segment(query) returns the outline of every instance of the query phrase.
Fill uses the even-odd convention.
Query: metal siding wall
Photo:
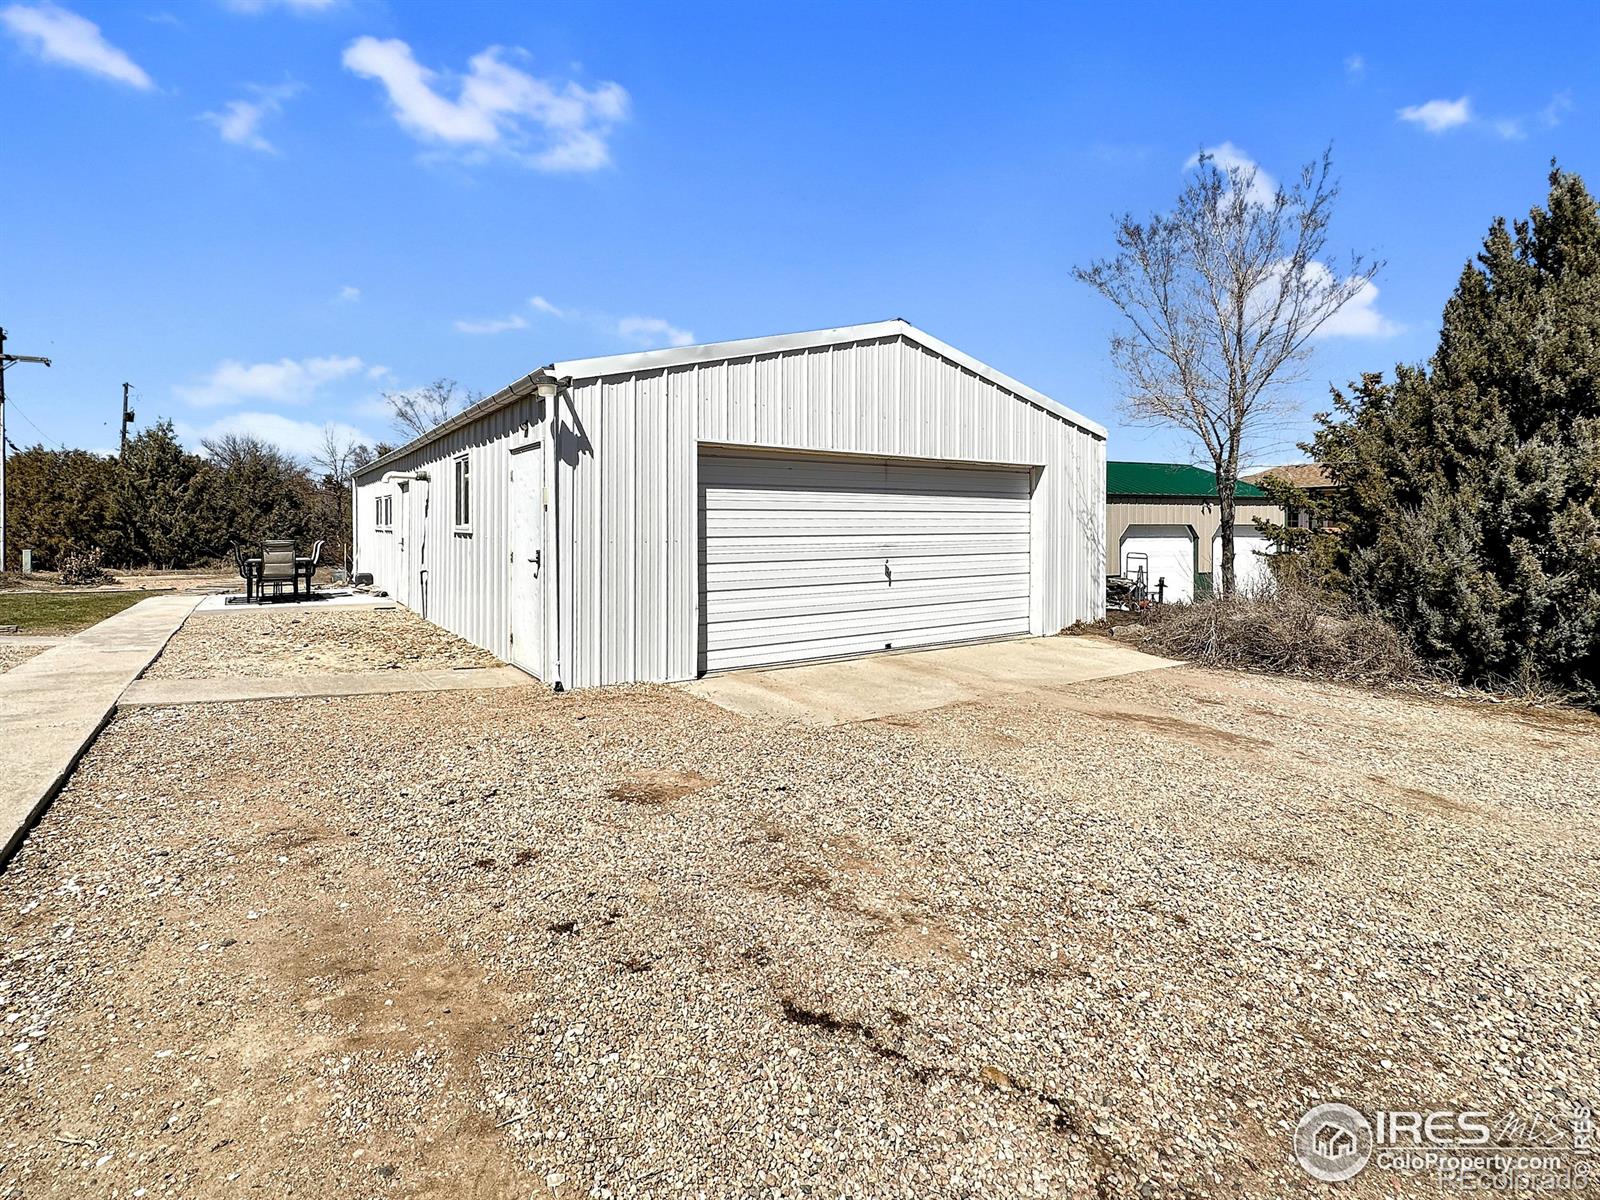
[[[420,522],[428,567],[426,594],[413,605],[431,621],[505,659],[509,654],[509,478],[511,449],[537,437],[536,400],[521,399],[386,466],[385,471],[428,471],[426,517]],[[371,480],[357,480],[357,511],[364,509],[358,569],[373,573],[376,586],[395,594],[401,567],[393,533],[377,533],[373,526],[372,497],[399,488],[379,484],[380,471]],[[471,463],[471,534],[456,534],[453,528],[453,459],[465,450]],[[525,421],[534,432],[529,437],[521,432]]]
[[[692,678],[698,657],[700,516],[697,455],[701,444],[1025,465],[1038,468],[1031,520],[1035,531],[1034,632],[1045,634],[1104,613],[1104,441],[905,338],[894,338],[677,367],[620,378],[576,380],[569,396],[575,426],[560,466],[560,633],[563,681],[570,686]]]

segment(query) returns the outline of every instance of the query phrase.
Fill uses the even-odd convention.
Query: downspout
[[[553,596],[551,673],[553,677],[553,691],[558,694],[564,691],[561,657],[561,578],[562,546],[559,503],[559,485],[561,470],[559,407],[563,390],[558,379],[556,393],[550,400],[547,419],[549,427],[548,437],[551,468],[547,476],[550,495],[551,523],[553,545],[549,556],[552,573],[552,588]]]
[[[355,475],[353,472],[349,481],[351,522],[349,559],[345,565],[347,582],[352,581],[356,571],[356,564],[358,560],[358,532],[359,516],[357,504],[357,488]]]

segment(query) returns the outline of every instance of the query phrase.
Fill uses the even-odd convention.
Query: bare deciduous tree
[[[1125,214],[1116,225],[1117,255],[1074,270],[1075,277],[1107,298],[1127,322],[1111,339],[1112,357],[1125,379],[1125,411],[1134,422],[1175,425],[1195,438],[1213,463],[1217,482],[1222,544],[1221,593],[1234,593],[1234,511],[1240,456],[1267,427],[1296,408],[1287,386],[1300,380],[1312,335],[1366,286],[1383,264],[1351,256],[1342,274],[1324,261],[1328,228],[1339,189],[1331,173],[1331,153],[1304,167],[1294,185],[1268,188],[1253,165],[1220,166],[1206,153],[1171,213],[1140,222]]]
[[[335,425],[330,423],[324,426],[318,448],[310,453],[309,460],[312,466],[335,485],[342,487],[348,485],[353,471],[373,457],[370,448],[353,438],[342,436]]]
[[[481,394],[460,390],[457,381],[439,377],[426,386],[403,392],[385,392],[382,396],[390,408],[392,425],[408,440],[421,436],[466,408],[482,399]]]

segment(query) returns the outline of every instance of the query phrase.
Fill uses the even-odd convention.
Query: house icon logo
[[[1294,1154],[1301,1167],[1312,1177],[1325,1182],[1338,1182],[1352,1178],[1366,1166],[1372,1152],[1373,1134],[1369,1122],[1359,1111],[1345,1104],[1331,1103],[1318,1106],[1307,1112],[1296,1127],[1293,1138]]]

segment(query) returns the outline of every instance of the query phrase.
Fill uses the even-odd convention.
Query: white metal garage
[[[1188,603],[1193,602],[1196,570],[1196,538],[1192,529],[1185,525],[1136,524],[1128,526],[1121,540],[1121,573],[1133,579],[1142,567],[1145,571],[1150,595],[1155,596],[1161,581],[1165,585],[1159,594],[1167,603]]]
[[[1029,631],[1031,474],[1027,471],[869,460],[804,458],[707,453],[699,461],[704,513],[703,666],[711,670],[1025,633]]]
[[[1046,635],[1105,611],[1105,430],[1037,391],[899,320],[804,333],[559,363],[544,367],[355,474],[356,567],[426,617],[558,687],[689,679],[702,671],[1004,635]]]

